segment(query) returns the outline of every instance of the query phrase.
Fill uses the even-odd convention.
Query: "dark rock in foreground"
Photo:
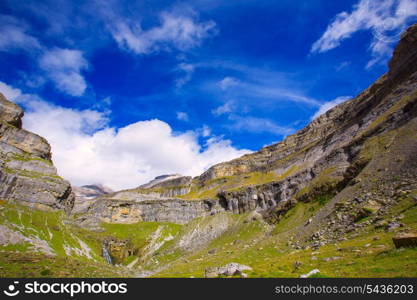
[[[407,247],[417,247],[417,233],[402,233],[395,235],[392,239],[394,244],[396,248]]]

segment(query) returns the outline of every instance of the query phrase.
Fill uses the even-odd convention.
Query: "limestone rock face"
[[[263,148],[259,151],[212,167],[195,179],[201,186],[210,186],[214,180],[229,176],[244,176],[255,172],[279,174],[285,174],[271,183],[251,184],[246,187],[228,189],[219,185],[218,197],[227,210],[239,213],[254,209],[263,210],[294,198],[305,201],[330,191],[338,192],[351,182],[372,159],[371,152],[366,145],[388,131],[399,129],[417,117],[417,23],[404,32],[389,64],[389,72],[355,98],[338,105],[312,121],[308,126],[289,136],[279,143]],[[291,168],[294,171],[289,174],[284,173]]]
[[[87,185],[79,187],[75,186],[72,188],[75,196],[74,206],[72,212],[75,213],[85,213],[89,208],[96,200],[96,198],[101,196],[106,195],[113,193],[113,190],[105,186],[98,184],[93,184],[91,185]]]
[[[7,100],[4,96],[5,95],[0,94],[0,119],[4,120],[4,122],[8,123],[18,128],[21,128],[22,124],[21,120],[24,114],[23,110],[17,105]]]
[[[192,177],[184,176],[180,175],[182,174],[172,174],[168,175],[161,175],[154,178],[154,179],[147,183],[140,186],[138,187],[141,188],[148,188],[163,187],[175,185],[184,185],[188,184],[191,178]]]
[[[389,64],[389,71],[356,97],[338,105],[315,119],[307,126],[276,144],[265,147],[257,152],[213,166],[201,175],[194,178],[181,176],[177,174],[159,176],[149,183],[134,189],[117,192],[103,197],[96,201],[89,212],[101,219],[110,222],[166,221],[184,224],[194,218],[224,211],[238,214],[255,211],[265,217],[277,218],[299,201],[310,201],[325,198],[326,202],[355,184],[358,190],[367,185],[370,178],[383,169],[385,173],[393,178],[404,170],[411,170],[417,154],[415,144],[415,125],[417,121],[417,25],[413,25],[406,31],[398,45]],[[401,161],[381,169],[381,164],[385,164],[389,161],[397,160],[401,155]],[[383,162],[380,156],[391,157]]]
[[[417,49],[416,45],[417,41],[417,24],[414,24],[407,29],[402,35],[401,40],[395,50],[392,58],[389,64],[389,76],[393,78],[400,76],[406,69],[408,73],[415,71],[415,62],[417,59]]]
[[[93,204],[88,211],[88,215],[93,218],[97,218],[98,220],[110,223],[119,223],[130,224],[142,221],[169,222],[181,224],[187,223],[193,219],[199,217],[217,213],[224,210],[218,203],[218,201],[203,200],[197,201],[190,201],[179,199],[156,199],[145,201],[127,201],[112,199],[101,198]]]
[[[127,201],[149,201],[161,199],[168,199],[183,195],[189,192],[191,185],[192,177],[188,176],[184,176],[177,174],[172,175],[162,175],[157,177],[153,180],[146,184],[142,185],[137,188],[133,189],[124,190],[108,194],[103,198],[110,199],[115,199]]]
[[[57,175],[57,171],[51,160],[50,146],[45,139],[35,134],[21,128],[23,111],[20,107],[9,101],[0,93],[0,199],[19,202],[26,205],[41,209],[64,209],[69,212],[73,206],[74,198],[70,184]]]
[[[73,187],[73,191],[76,197],[80,197],[88,199],[96,198],[96,197],[108,194],[115,192],[114,191],[108,187],[104,186],[100,184],[93,184],[91,185],[86,185],[79,187],[75,186]]]

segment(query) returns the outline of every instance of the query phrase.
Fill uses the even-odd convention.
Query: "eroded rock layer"
[[[417,113],[417,25],[413,25],[403,35],[389,64],[389,71],[378,79],[375,83],[356,97],[339,105],[312,121],[309,125],[280,142],[234,160],[213,166],[201,175],[194,178],[176,175],[164,176],[136,189],[118,192],[104,198],[110,207],[119,207],[128,203],[135,210],[126,210],[126,215],[112,210],[97,201],[92,211],[106,220],[118,220],[124,215],[126,219],[183,222],[208,213],[213,214],[223,210],[235,213],[243,213],[256,210],[269,215],[290,209],[297,201],[308,201],[321,197],[331,198],[348,186],[360,182],[362,171],[375,159],[375,155],[390,151],[390,146],[383,137],[389,132],[397,132],[415,121]],[[411,137],[405,141],[404,149],[413,147]],[[398,164],[411,165],[405,159]],[[206,199],[210,199],[211,206],[206,205]]]
[[[57,175],[57,171],[51,160],[51,149],[49,143],[43,138],[22,128],[22,124],[23,110],[17,105],[9,101],[0,93],[0,199],[19,202],[26,205],[42,209],[64,209],[69,212],[72,209],[74,200],[70,184]]]

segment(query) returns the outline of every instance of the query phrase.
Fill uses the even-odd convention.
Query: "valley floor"
[[[134,224],[103,224],[105,231],[99,232],[88,231],[71,225],[71,220],[61,212],[42,212],[1,201],[0,218],[1,235],[11,238],[17,243],[0,246],[0,277],[193,277],[204,277],[206,267],[218,267],[234,262],[249,266],[253,271],[245,271],[248,277],[299,277],[317,268],[320,272],[315,277],[417,277],[417,248],[404,248],[396,249],[392,241],[393,235],[403,228],[387,230],[367,221],[366,217],[357,221],[364,224],[342,238],[313,250],[309,241],[297,241],[297,231],[308,222],[310,218],[327,204],[321,200],[308,203],[299,203],[293,208],[276,224],[269,224],[253,214],[236,215],[227,213],[196,219],[184,226],[169,223],[141,222]],[[384,216],[384,220],[388,221],[401,219],[402,226],[412,230],[417,230],[417,204],[415,200],[416,190],[411,193],[399,198]],[[106,263],[101,254],[103,239],[110,236],[122,240],[128,239],[138,251],[119,265],[115,266]]]

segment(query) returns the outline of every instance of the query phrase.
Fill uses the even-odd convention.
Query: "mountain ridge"
[[[0,97],[0,155],[0,252],[0,263],[6,276],[25,277],[48,276],[67,277],[81,274],[88,277],[112,276],[147,277],[233,277],[301,277],[313,270],[321,277],[416,277],[417,263],[417,175],[417,23],[403,34],[393,54],[387,73],[353,99],[340,104],[314,120],[304,128],[280,142],[228,162],[218,164],[196,177],[165,175],[134,189],[111,192],[86,200],[78,198],[74,205],[74,195],[68,183],[56,175],[47,141],[21,129],[22,110]],[[239,267],[242,271],[223,274],[230,266]],[[18,261],[28,262],[26,268],[17,269]],[[102,252],[107,254],[117,266],[108,263]],[[48,264],[38,263],[41,259]]]

